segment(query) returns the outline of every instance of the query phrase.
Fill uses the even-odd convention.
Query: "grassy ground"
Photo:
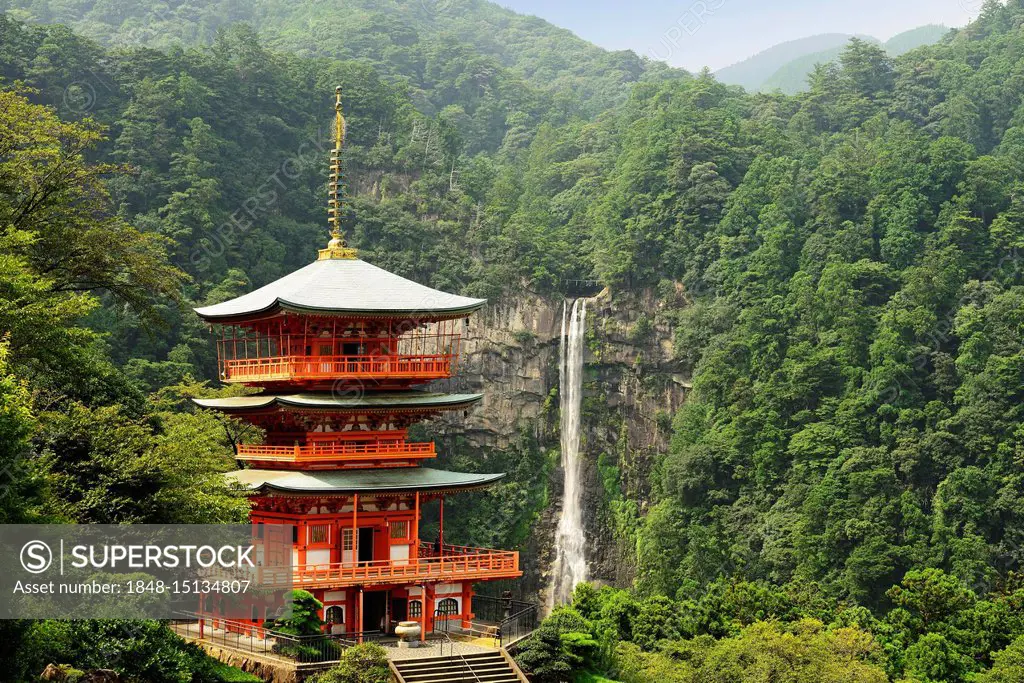
[[[594,673],[588,672],[577,675],[574,683],[618,683],[618,682]]]
[[[215,673],[220,677],[217,679],[223,683],[262,683],[261,679],[241,670],[220,662],[215,662]]]

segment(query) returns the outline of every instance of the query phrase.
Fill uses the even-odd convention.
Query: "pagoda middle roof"
[[[487,474],[461,473],[422,467],[365,469],[322,471],[306,471],[249,469],[230,472],[224,475],[250,490],[260,492],[274,491],[306,494],[329,493],[393,492],[423,490],[433,491],[456,490],[469,490],[487,486],[505,477],[505,473]]]
[[[336,394],[329,392],[312,392],[289,394],[264,394],[219,398],[196,398],[192,400],[200,407],[219,410],[230,413],[263,410],[274,407],[318,410],[347,410],[358,411],[397,408],[425,410],[454,410],[469,406],[482,398],[482,394],[447,394],[411,390],[398,392],[375,392],[358,395]]]
[[[194,309],[198,315],[209,322],[227,322],[276,313],[282,310],[309,314],[340,315],[344,314],[425,319],[458,317],[482,307],[487,300],[466,297],[440,291],[404,278],[359,259],[327,259],[319,260],[249,293],[221,303]]]

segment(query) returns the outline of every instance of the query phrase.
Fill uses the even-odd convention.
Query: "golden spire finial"
[[[343,179],[341,163],[341,157],[346,131],[346,124],[342,111],[342,89],[340,85],[336,87],[335,120],[335,145],[331,157],[331,169],[328,188],[328,205],[329,223],[331,227],[331,239],[325,249],[319,250],[319,260],[334,259],[354,259],[357,255],[356,250],[347,246],[341,227],[341,219],[345,202],[343,194]]]

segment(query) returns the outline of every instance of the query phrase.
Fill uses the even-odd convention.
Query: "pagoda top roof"
[[[479,309],[487,301],[443,292],[412,281],[356,258],[330,258],[319,260],[249,293],[221,303],[194,309],[197,314],[208,322],[235,322],[254,317],[262,317],[282,311],[327,315],[356,315],[424,319],[438,319],[459,317]]]
[[[219,398],[196,398],[192,401],[201,407],[232,413],[264,410],[268,408],[284,408],[367,411],[398,408],[422,410],[454,410],[469,406],[482,398],[482,394],[449,394],[410,390],[394,392],[376,392],[361,394],[337,394],[330,392],[313,392],[290,394],[264,394]]]
[[[461,473],[422,467],[397,468],[337,470],[329,471],[306,471],[250,469],[234,471],[224,475],[252,491],[318,494],[329,493],[345,493],[458,490],[467,490],[484,487],[496,482],[504,477],[505,473],[487,474]]]

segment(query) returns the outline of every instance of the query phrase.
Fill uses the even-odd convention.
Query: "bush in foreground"
[[[380,646],[372,643],[364,643],[345,650],[338,665],[333,669],[319,674],[312,679],[310,683],[390,683],[391,677],[386,650]]]

